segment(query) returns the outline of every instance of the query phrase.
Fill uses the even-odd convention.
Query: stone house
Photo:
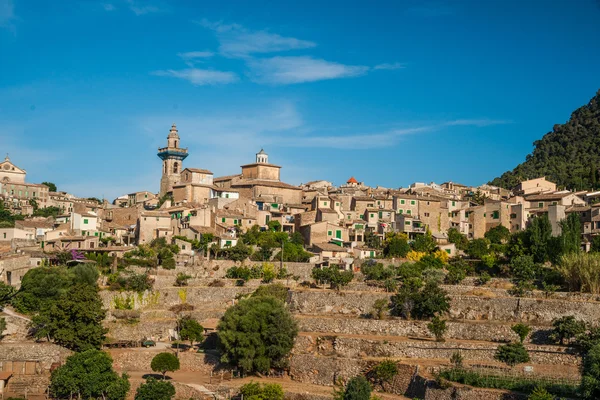
[[[165,211],[142,211],[137,223],[136,234],[138,244],[148,244],[153,240],[161,237],[170,238],[172,235],[173,230],[171,224],[171,220],[172,218],[170,213]]]
[[[333,241],[340,243],[348,242],[349,240],[348,228],[337,225],[327,221],[322,221],[298,227],[296,228],[303,236],[305,245],[310,247],[315,243],[326,243]]]
[[[557,188],[555,183],[546,180],[545,177],[538,178],[527,180],[520,182],[513,190],[514,195],[527,195],[537,193],[552,192],[556,191]]]

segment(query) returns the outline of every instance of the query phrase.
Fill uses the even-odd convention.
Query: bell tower
[[[182,162],[188,155],[187,147],[184,149],[179,147],[180,141],[177,128],[174,122],[171,128],[168,136],[167,137],[167,147],[159,148],[157,156],[163,161],[162,176],[160,186],[160,191],[159,196],[161,197],[172,190],[173,186],[180,181],[180,176],[182,169]]]

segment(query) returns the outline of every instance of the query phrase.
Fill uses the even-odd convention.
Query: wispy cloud
[[[384,64],[379,64],[373,67],[374,70],[392,70],[401,69],[405,68],[405,65],[401,63],[382,63]]]
[[[151,13],[154,13],[162,11],[157,5],[149,4],[143,1],[135,0],[126,0],[130,10],[137,16],[143,15]]]
[[[193,51],[189,52],[179,53],[177,55],[190,67],[194,67],[197,63],[201,63],[214,56],[214,53],[210,51]]]
[[[444,122],[443,125],[448,126],[470,126],[483,127],[495,125],[511,124],[514,121],[506,120],[497,120],[485,118],[480,119],[458,119],[450,121]]]
[[[343,78],[360,76],[368,72],[370,67],[346,65],[320,59],[316,59],[309,56],[287,57],[276,56],[276,57],[264,59],[253,59],[248,61],[248,65],[251,70],[251,76],[252,80],[259,83],[276,84],[291,84],[331,79]]]
[[[287,37],[265,31],[251,31],[238,24],[225,24],[221,22],[213,22],[203,19],[198,23],[206,28],[213,30],[216,34],[220,44],[219,50],[222,55],[233,57],[245,57],[252,54],[277,52],[312,48],[317,45],[313,42],[292,37]]]
[[[16,33],[16,28],[14,24],[17,19],[14,9],[14,4],[13,0],[0,0],[0,27],[7,29],[11,32]]]
[[[197,86],[221,84],[227,84],[235,82],[238,80],[237,75],[231,72],[192,68],[181,70],[163,70],[154,72],[151,74],[158,76],[165,76],[178,78],[186,80]]]
[[[116,7],[112,4],[108,3],[104,3],[103,6],[104,10],[109,12],[111,11],[115,11],[116,9]]]

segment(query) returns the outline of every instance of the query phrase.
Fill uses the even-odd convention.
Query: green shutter
[[[332,236],[332,231],[328,231],[327,235],[328,233],[328,236]]]
[[[379,218],[382,218],[382,213],[380,210],[379,214]]]
[[[88,219],[84,219],[83,222],[84,224],[88,224]]]
[[[337,239],[341,239],[342,238],[342,234],[341,230],[336,230],[336,237]]]
[[[401,199],[400,202],[400,204],[405,204],[405,200]]]
[[[226,222],[226,218],[223,217],[221,220],[223,223]]]

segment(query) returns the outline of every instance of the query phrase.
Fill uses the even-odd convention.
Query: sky
[[[334,1],[214,1],[140,0],[70,1],[0,0],[0,154],[8,153],[15,164],[27,170],[28,182],[54,181],[59,189],[84,197],[112,198],[143,189],[158,192],[161,170],[156,148],[165,146],[171,123],[177,123],[182,145],[190,152],[183,166],[212,170],[216,176],[240,173],[240,165],[253,162],[258,151],[264,147],[272,163],[282,166],[282,181],[295,184],[324,178],[339,186],[351,176],[372,186],[405,187],[413,182],[452,181],[470,185],[483,184],[523,161],[537,140],[586,102],[600,89],[600,0],[572,0]]]

